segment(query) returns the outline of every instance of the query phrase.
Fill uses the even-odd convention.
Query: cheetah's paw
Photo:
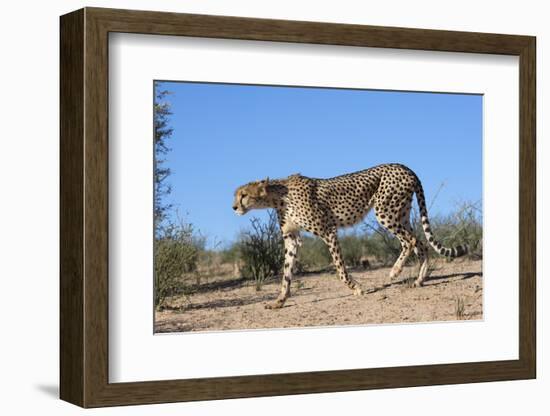
[[[265,304],[265,309],[277,309],[282,308],[285,302],[284,300],[279,300],[279,299],[275,301],[274,302]]]

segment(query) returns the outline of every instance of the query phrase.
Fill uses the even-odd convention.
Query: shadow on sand
[[[460,277],[461,278],[454,281],[462,280],[466,280],[476,276],[482,277],[482,272],[463,272],[461,273],[457,273],[442,275],[433,275],[427,278],[424,283],[424,286],[434,286],[439,284],[448,283],[448,279],[456,277]],[[410,278],[406,278],[393,282],[384,284],[370,289],[365,292],[367,294],[375,293],[388,288],[397,286],[406,285],[410,282]]]

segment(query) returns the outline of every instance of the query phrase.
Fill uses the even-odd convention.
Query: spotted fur
[[[363,294],[359,285],[348,273],[345,267],[337,235],[338,228],[354,225],[361,221],[373,207],[379,224],[397,237],[400,241],[402,250],[390,273],[390,279],[399,275],[407,258],[414,251],[418,257],[421,265],[415,285],[422,286],[428,269],[427,252],[424,244],[415,238],[410,222],[410,213],[413,194],[416,194],[425,237],[432,248],[440,254],[449,257],[460,257],[468,252],[467,246],[445,247],[434,238],[430,227],[424,194],[420,180],[412,170],[402,164],[384,164],[364,170],[328,179],[311,178],[296,174],[284,179],[256,181],[242,186],[236,190],[233,208],[240,216],[252,209],[271,208],[276,210],[284,240],[285,250],[285,259],[281,291],[276,301],[267,308],[281,308],[290,294],[290,283],[298,249],[300,245],[299,231],[303,229],[320,237],[327,245],[340,279],[356,294]]]

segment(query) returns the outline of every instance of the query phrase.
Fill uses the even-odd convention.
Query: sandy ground
[[[458,259],[452,262],[437,261],[425,286],[418,288],[410,287],[410,278],[416,274],[418,266],[405,267],[400,277],[389,284],[389,267],[367,270],[351,270],[352,275],[367,293],[362,296],[354,296],[348,288],[336,278],[334,273],[323,273],[298,276],[293,279],[291,295],[282,309],[270,310],[264,308],[265,304],[275,299],[279,291],[279,280],[273,280],[263,285],[261,290],[257,291],[253,283],[236,280],[222,282],[218,285],[211,285],[209,290],[200,290],[187,298],[171,298],[171,308],[155,314],[155,332],[211,331],[245,329],[301,327],[312,326],[377,324],[386,323],[466,320],[482,320],[482,305],[483,293],[481,261]],[[460,303],[464,307],[460,315]]]

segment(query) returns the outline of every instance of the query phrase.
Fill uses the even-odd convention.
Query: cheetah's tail
[[[467,254],[470,248],[466,245],[459,245],[451,248],[445,247],[439,242],[434,237],[431,230],[426,206],[424,193],[421,185],[419,181],[418,187],[415,191],[420,213],[423,230],[428,242],[435,251],[441,255],[452,258],[460,257]]]

